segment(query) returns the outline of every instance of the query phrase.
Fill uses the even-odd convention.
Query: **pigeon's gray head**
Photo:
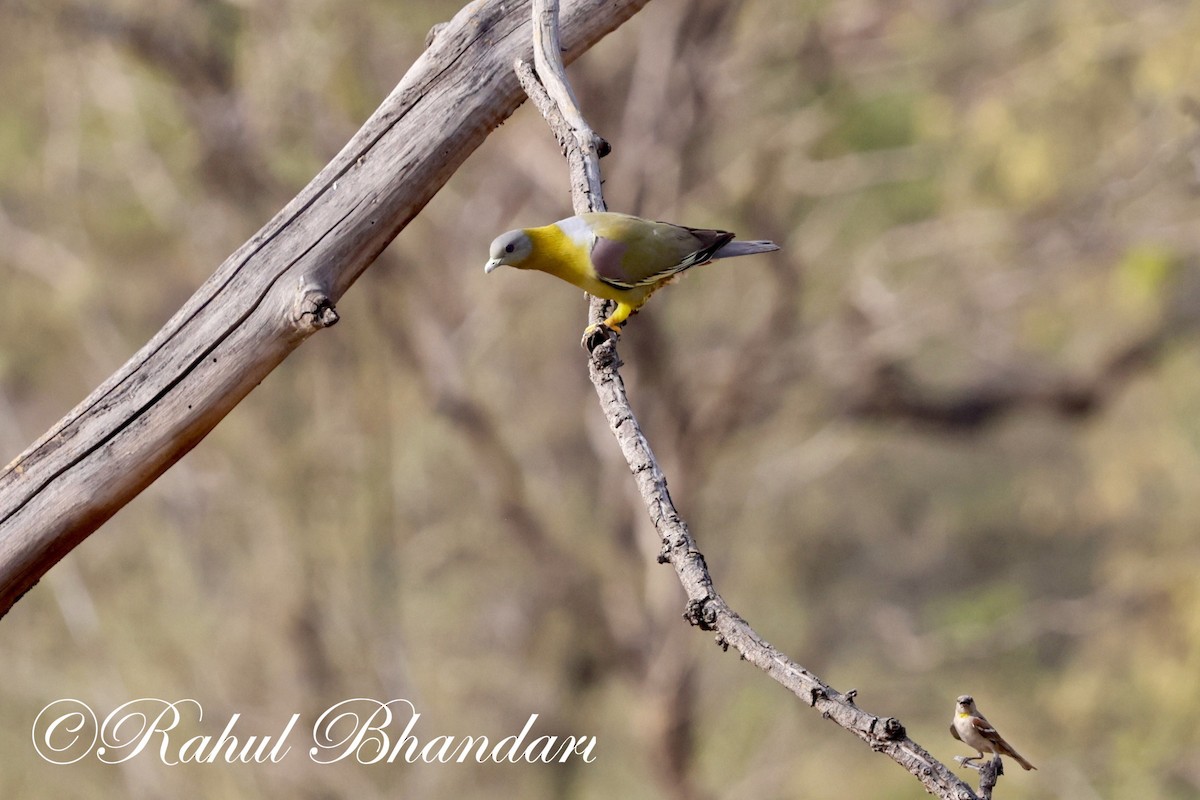
[[[523,230],[513,230],[499,236],[491,243],[488,261],[485,266],[485,272],[489,273],[499,266],[504,265],[519,267],[532,254],[533,244],[528,234]]]

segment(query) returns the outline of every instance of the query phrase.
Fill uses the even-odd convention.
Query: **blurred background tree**
[[[1004,797],[1194,797],[1200,790],[1200,491],[1198,141],[1200,9],[1182,2],[783,0],[657,0],[570,69],[588,119],[615,147],[604,165],[611,208],[780,242],[781,254],[697,270],[632,321],[621,344],[633,401],[725,597],[774,643],[876,712],[896,715],[944,761],[964,749],[945,732],[956,695],[967,691],[1040,771],[1004,779]],[[681,622],[682,599],[591,394],[577,340],[585,317],[580,294],[538,275],[481,272],[487,244],[497,232],[570,214],[563,162],[537,113],[524,108],[489,140],[338,306],[343,322],[293,355],[195,450],[49,573],[1,622],[3,796],[743,798],[918,797],[913,779],[829,726]],[[427,29],[457,11],[457,1],[291,2],[11,0],[0,5],[0,446],[14,456],[140,347],[209,273],[338,151],[421,50]],[[47,765],[30,750],[29,729],[38,710],[57,697],[81,697],[101,711],[140,696],[198,697],[212,721],[240,712],[248,730],[267,731],[352,696],[412,699],[432,733],[507,735],[536,711],[549,731],[599,736],[596,764],[565,767],[313,764],[297,752],[277,766]]]

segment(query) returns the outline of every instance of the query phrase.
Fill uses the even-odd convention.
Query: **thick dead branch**
[[[4,613],[42,574],[195,445],[290,352],[313,333],[337,321],[334,303],[497,125],[524,99],[511,68],[514,59],[532,57],[529,0],[480,0],[466,6],[437,35],[397,87],[345,147],[304,190],[215,272],[152,340],[94,392],[0,473],[0,613]],[[636,12],[648,0],[577,0],[569,5],[561,26],[566,58],[573,59]]]
[[[973,790],[911,739],[896,718],[881,718],[857,707],[853,693],[841,694],[770,645],[730,608],[716,590],[703,557],[686,524],[672,502],[665,477],[629,403],[614,342],[611,338],[593,350],[588,368],[603,411],[625,457],[662,544],[660,562],[672,564],[688,598],[685,617],[693,626],[716,633],[717,644],[726,650],[730,646],[814,709],[863,740],[875,750],[886,754],[919,779],[927,790],[941,798],[976,799]],[[522,84],[548,122],[565,153],[569,167],[574,211],[578,213],[604,210],[597,156],[578,143],[593,141],[590,129],[572,130],[569,120],[583,120],[579,108],[562,109],[560,103],[575,103],[569,90],[552,99],[542,86],[567,81],[561,59],[553,49],[539,59],[537,77],[521,61],[515,66]],[[557,0],[534,0],[535,19],[557,21]],[[592,298],[589,316],[592,323],[603,318],[603,302]],[[549,78],[543,70],[552,70],[555,76]],[[535,46],[543,46],[545,36]]]

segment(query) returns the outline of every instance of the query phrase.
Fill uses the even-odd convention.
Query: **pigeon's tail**
[[[772,242],[763,240],[751,241],[741,241],[735,240],[724,245],[712,256],[713,260],[775,251],[780,250],[779,246]]]

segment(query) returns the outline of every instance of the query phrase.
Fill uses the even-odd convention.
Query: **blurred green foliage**
[[[779,241],[782,253],[690,273],[631,322],[621,343],[632,400],[722,592],[765,637],[876,714],[896,716],[943,761],[965,752],[946,732],[955,696],[966,691],[1040,771],[1004,777],[1004,797],[1194,797],[1200,790],[1200,491],[1200,363],[1194,331],[1200,312],[1196,104],[1200,7],[1178,2],[783,0],[657,0],[570,69],[587,117],[615,147],[604,166],[610,208]],[[62,562],[1,623],[3,797],[920,797],[917,783],[680,621],[683,600],[594,401],[577,341],[585,318],[580,294],[534,274],[481,272],[487,244],[497,232],[570,214],[564,166],[547,128],[524,107],[477,152],[340,304],[342,323],[298,350],[188,456]],[[132,354],[225,258],[331,158],[420,53],[427,28],[458,10],[448,1],[393,3],[41,0],[0,6],[0,444],[14,456]],[[197,697],[212,721],[240,712],[260,732],[354,696],[412,699],[433,733],[507,735],[534,712],[555,732],[598,735],[597,763],[572,767],[312,764],[298,751],[276,766],[48,765],[30,750],[31,721],[54,698],[81,697],[101,711],[140,696]],[[861,414],[890,369],[922,397],[962,402],[986,387],[1016,388],[1020,402],[972,427],[916,418],[902,407]],[[1069,414],[1030,388],[1047,375],[1094,388],[1091,405]]]

